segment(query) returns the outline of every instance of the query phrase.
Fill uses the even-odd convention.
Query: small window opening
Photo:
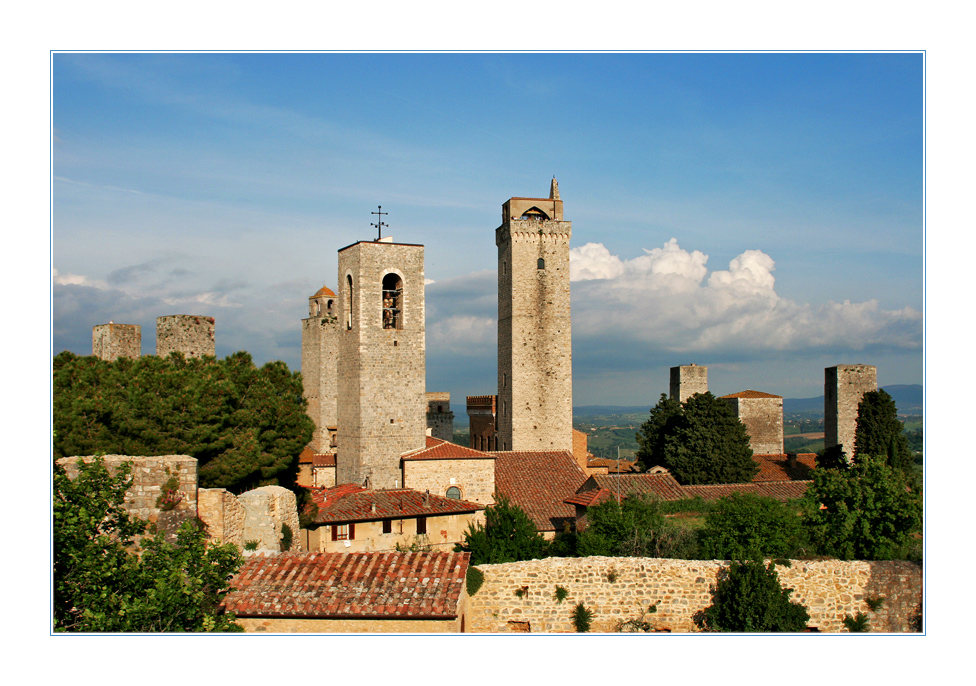
[[[402,282],[398,275],[394,274],[388,274],[383,279],[382,285],[383,311],[383,329],[402,329]]]
[[[386,519],[388,520],[383,520],[382,529],[382,533],[387,534],[392,533],[392,520]]]
[[[333,310],[334,302],[333,300],[328,300],[327,303],[327,314],[333,314]]]
[[[427,534],[427,517],[417,517],[417,526],[416,531],[418,535],[423,535]]]
[[[461,493],[460,489],[454,486],[452,486],[447,489],[446,494],[446,498],[461,500]]]
[[[546,269],[545,268],[545,262],[544,258],[539,258],[537,262],[537,269],[542,270]]]
[[[353,297],[353,283],[351,275],[347,275],[345,301],[346,326],[347,330],[352,330]]]

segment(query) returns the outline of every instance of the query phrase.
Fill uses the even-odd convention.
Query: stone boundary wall
[[[198,515],[201,521],[206,525],[208,537],[212,540],[224,543],[233,543],[243,548],[244,542],[244,532],[245,510],[234,495],[226,489],[218,488],[209,489],[202,488],[198,490]]]
[[[246,492],[237,497],[237,502],[243,511],[242,538],[244,542],[257,541],[259,550],[279,551],[283,524],[287,524],[292,532],[292,541],[290,551],[300,551],[300,527],[297,513],[296,498],[293,492],[281,486],[264,486]]]
[[[552,558],[514,563],[477,565],[485,577],[482,587],[468,601],[470,633],[547,632],[573,632],[572,611],[579,601],[594,612],[591,631],[612,633],[617,622],[634,618],[656,602],[658,612],[644,616],[654,629],[681,632],[699,631],[692,617],[712,603],[711,589],[726,562],[641,558],[590,557],[586,558]],[[871,631],[894,633],[915,631],[915,620],[922,607],[922,570],[919,564],[899,561],[870,562],[829,560],[825,561],[792,561],[792,567],[776,566],[782,586],[795,589],[790,599],[803,603],[811,617],[808,624],[822,632],[841,632],[845,615],[868,614]],[[869,611],[865,598],[885,598],[877,613]],[[565,588],[569,594],[560,604],[554,597],[557,585]]]

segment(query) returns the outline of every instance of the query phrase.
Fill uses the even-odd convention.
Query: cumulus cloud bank
[[[781,297],[775,292],[774,260],[760,250],[748,250],[731,260],[728,269],[707,273],[707,254],[682,249],[674,237],[662,246],[628,261],[614,255],[602,244],[592,243],[570,250],[570,275],[573,282],[573,336],[629,338],[671,351],[760,350],[786,350],[840,348],[858,351],[875,344],[911,350],[921,348],[922,314],[910,307],[891,311],[881,310],[877,301],[829,303],[819,306],[800,303]]]

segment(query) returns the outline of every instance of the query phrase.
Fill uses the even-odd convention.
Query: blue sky
[[[496,249],[493,242],[502,203],[511,196],[545,196],[555,174],[572,223],[574,404],[652,405],[667,388],[669,366],[694,362],[709,367],[710,388],[721,395],[749,388],[796,398],[822,394],[824,366],[851,363],[876,364],[881,385],[923,382],[923,59],[921,53],[733,54],[85,54],[53,56],[53,349],[91,354],[91,326],[112,321],[143,326],[143,352],[154,353],[154,318],[177,313],[215,316],[218,356],[247,349],[259,363],[278,358],[299,369],[301,328],[308,296],[324,284],[335,288],[337,249],[374,236],[372,211],[382,204],[394,240],[426,245],[428,390],[450,390],[456,415],[464,413],[464,396],[495,392]]]

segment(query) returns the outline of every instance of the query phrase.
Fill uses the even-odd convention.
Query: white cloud
[[[465,315],[455,315],[435,322],[429,325],[426,330],[427,344],[430,351],[436,354],[448,354],[466,356],[478,356],[494,352],[497,341],[497,324],[494,318]]]
[[[95,288],[106,291],[109,287],[106,282],[100,280],[92,279],[82,275],[77,275],[68,273],[64,274],[60,274],[56,268],[52,268],[52,277],[54,285],[64,285],[83,286]]]

